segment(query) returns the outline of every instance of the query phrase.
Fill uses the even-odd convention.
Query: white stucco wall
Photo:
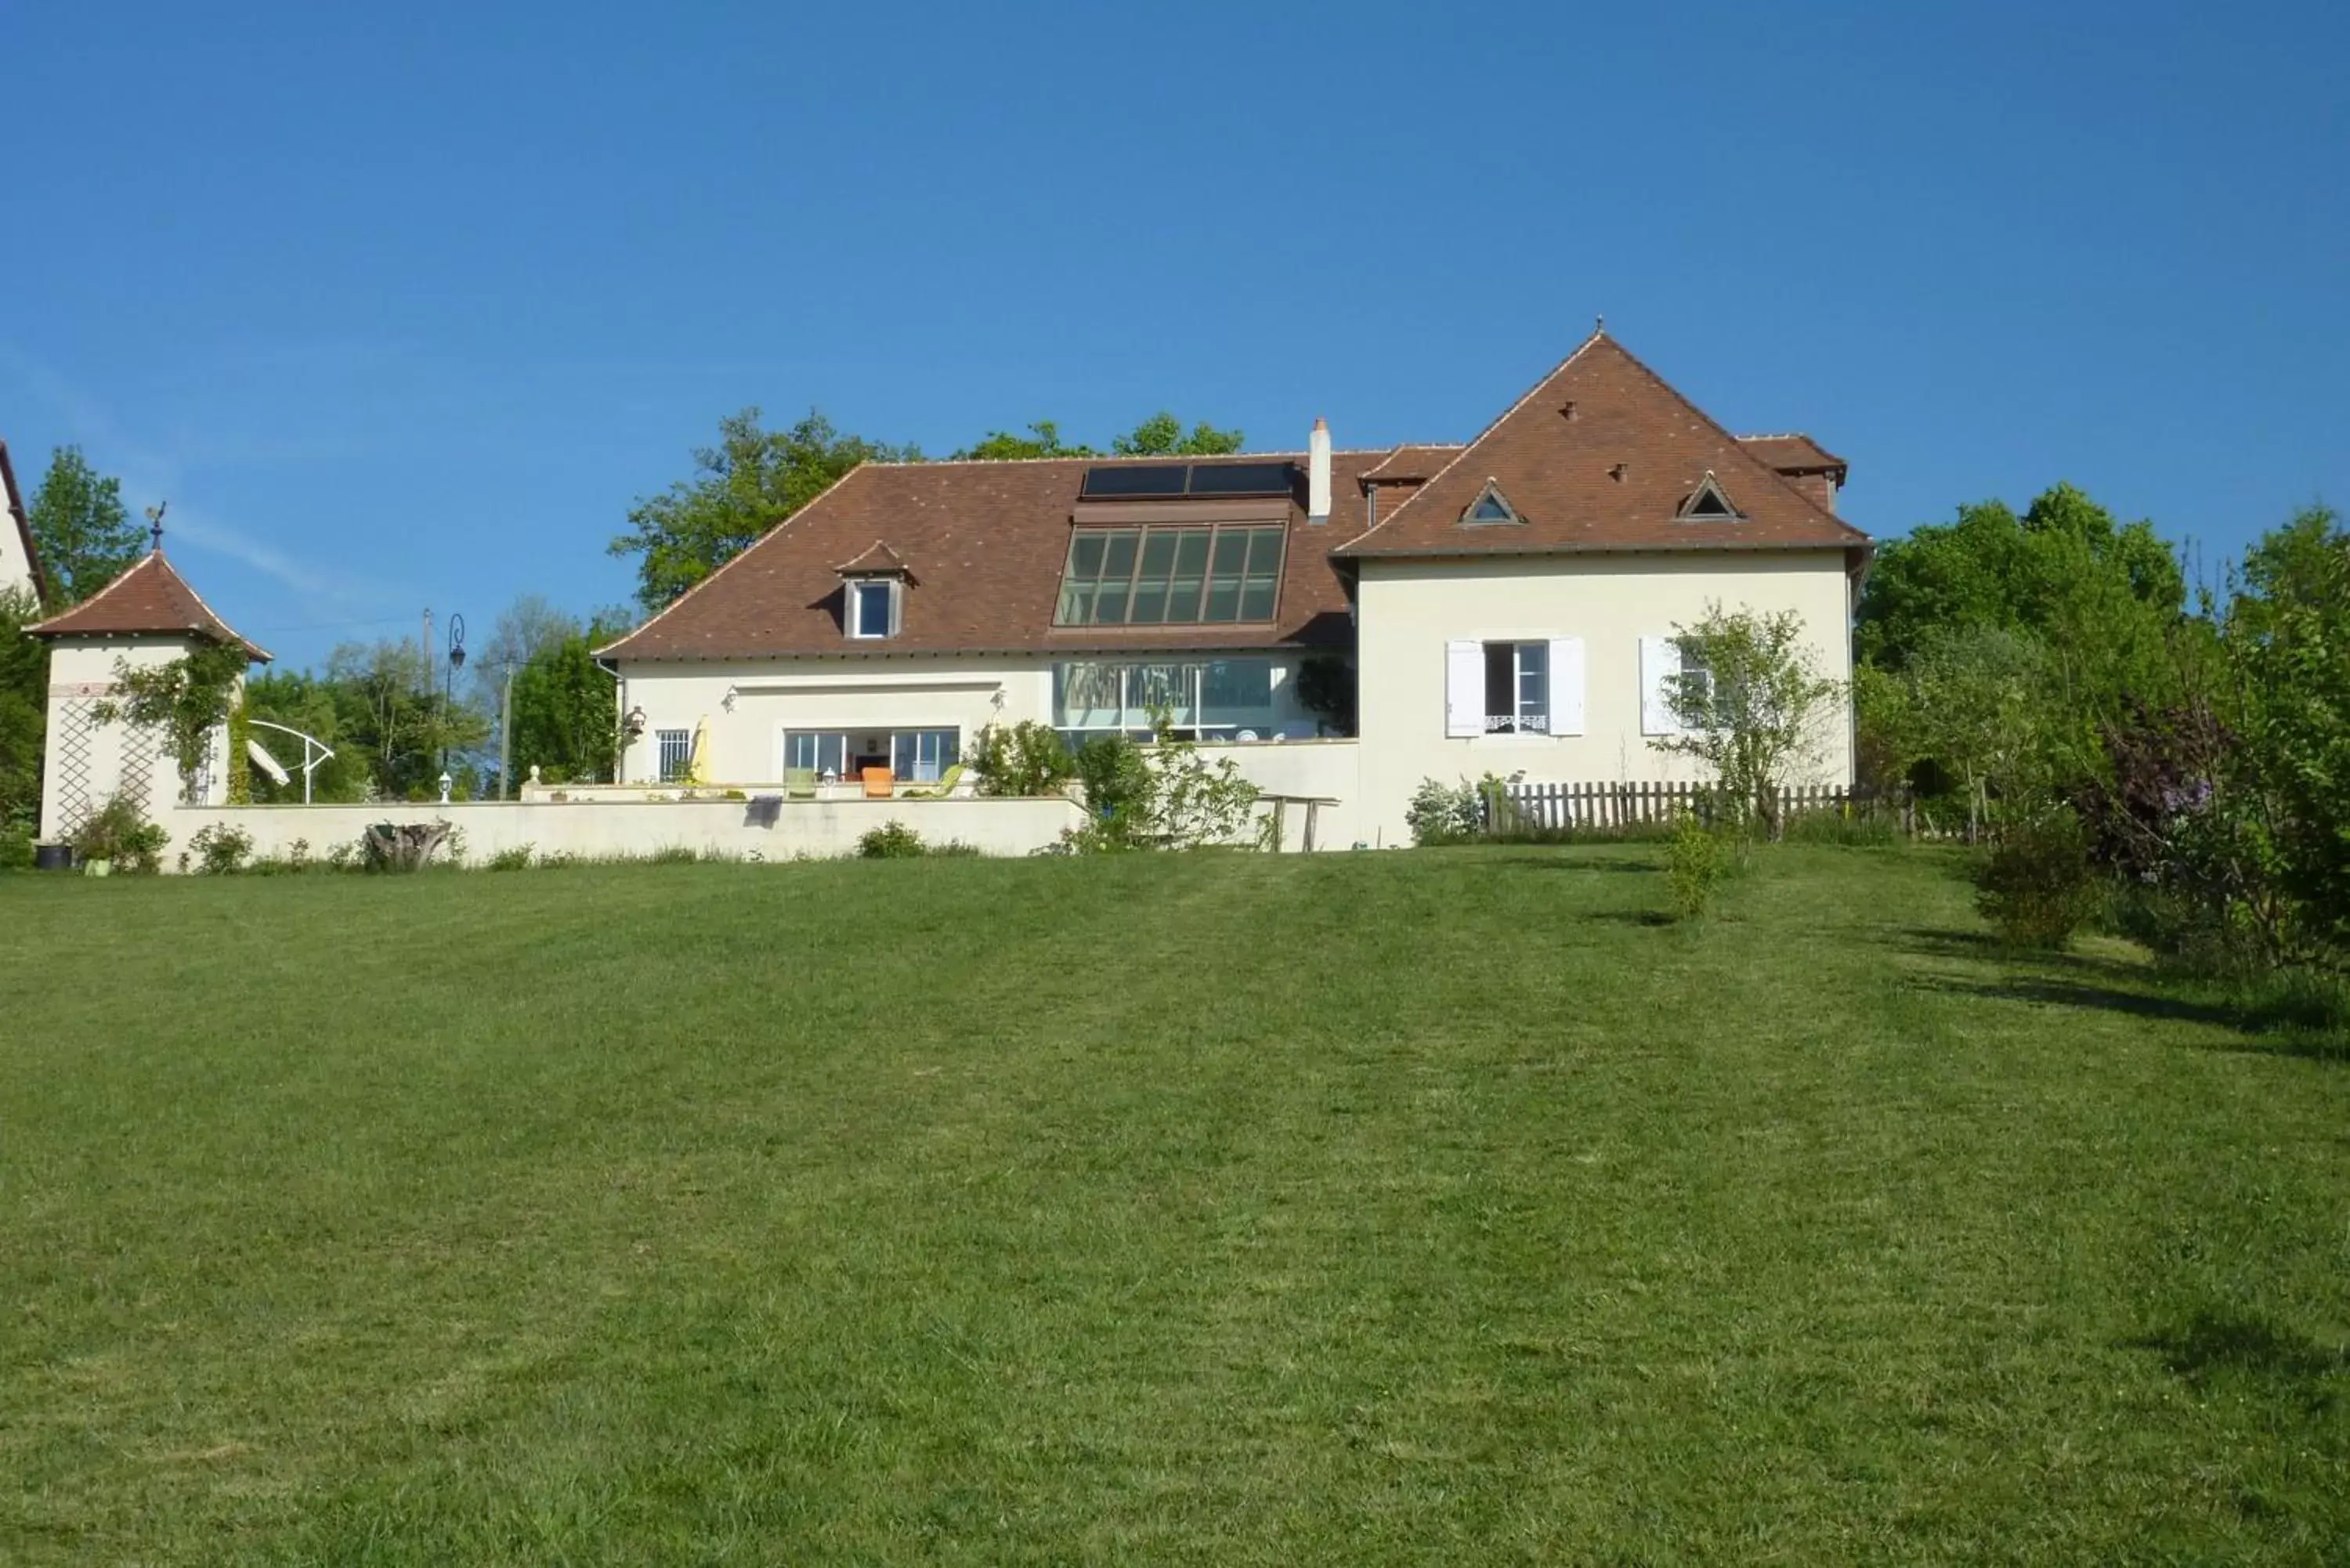
[[[68,837],[86,814],[127,787],[143,793],[145,810],[155,817],[178,800],[182,782],[161,735],[138,735],[122,721],[96,725],[88,717],[89,705],[113,691],[118,661],[137,669],[163,665],[186,655],[191,645],[183,639],[160,637],[129,637],[115,639],[61,639],[51,643],[46,746],[40,834],[47,840]],[[225,725],[214,730],[207,797],[215,803],[226,797]]]
[[[622,782],[647,783],[659,779],[658,731],[709,729],[709,782],[715,786],[772,784],[783,777],[785,732],[797,730],[847,732],[852,747],[871,754],[888,753],[892,731],[957,728],[963,746],[987,723],[1053,722],[1054,657],[969,658],[878,656],[838,659],[785,659],[721,663],[622,662],[618,668],[620,711],[640,706],[646,716],[644,733],[623,756]],[[1292,678],[1297,657],[1275,654],[1274,716],[1283,724],[1311,730],[1313,718],[1295,704]],[[1122,655],[1071,654],[1074,659],[1109,658],[1190,662],[1222,657],[1267,657],[1263,653],[1190,652]]]
[[[300,839],[312,858],[324,858],[337,845],[353,845],[372,824],[446,821],[463,832],[466,864],[479,865],[496,854],[528,845],[540,855],[641,856],[684,846],[701,853],[770,860],[852,855],[860,836],[894,819],[908,825],[934,845],[958,839],[993,856],[1022,856],[1055,841],[1062,830],[1083,822],[1077,804],[1058,798],[920,801],[853,801],[785,802],[772,826],[759,826],[747,801],[407,804],[174,807],[155,814],[172,837],[163,856],[166,869],[176,869],[178,857],[206,825],[224,823],[253,835],[255,855],[283,857]]]
[[[14,517],[0,509],[0,592],[11,590],[34,591],[34,579],[30,560],[26,551]],[[5,498],[0,498],[0,504],[5,504]]]
[[[1211,763],[1229,757],[1261,792],[1294,797],[1320,797],[1339,803],[1315,808],[1315,836],[1316,850],[1347,850],[1360,837],[1357,805],[1359,794],[1359,744],[1351,739],[1200,745],[1197,751]],[[1303,805],[1285,806],[1281,849],[1292,851],[1302,849],[1305,814]]]
[[[1695,763],[1655,750],[1642,731],[1640,642],[1701,620],[1711,606],[1799,613],[1810,631],[1817,672],[1840,681],[1849,679],[1849,585],[1841,551],[1760,551],[1430,559],[1367,559],[1362,565],[1358,596],[1360,777],[1358,835],[1387,846],[1409,842],[1402,814],[1420,781],[1523,773],[1531,783],[1694,780]],[[1581,639],[1586,657],[1582,734],[1447,736],[1447,648],[1449,641],[1528,641],[1565,638]],[[1848,783],[1852,766],[1849,723],[1840,719],[1821,726],[1806,782]]]

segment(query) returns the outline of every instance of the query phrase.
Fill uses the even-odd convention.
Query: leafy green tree
[[[2251,546],[2228,611],[2227,643],[2241,682],[2238,763],[2275,803],[2271,826],[2281,880],[2302,909],[2302,923],[2311,937],[2340,952],[2350,948],[2350,532],[2331,510],[2312,507]]]
[[[341,644],[329,656],[325,681],[336,707],[338,732],[366,763],[371,793],[380,799],[422,799],[433,796],[443,753],[462,753],[482,745],[492,732],[488,716],[468,703],[444,701],[436,667],[411,640],[386,639],[371,644]]]
[[[0,833],[14,825],[26,828],[37,819],[44,750],[47,679],[47,649],[37,640],[24,634],[22,628],[41,618],[39,606],[27,590],[17,588],[0,591]]]
[[[754,406],[722,421],[719,444],[694,452],[695,478],[677,483],[662,494],[639,500],[629,514],[629,530],[609,542],[608,555],[638,557],[638,603],[646,612],[659,611],[864,462],[917,460],[920,452],[839,432],[816,410],[786,431],[764,431]]]
[[[1794,612],[1729,611],[1715,604],[1694,627],[1676,628],[1683,672],[1665,694],[1681,732],[1650,739],[1659,751],[1690,756],[1709,767],[1733,821],[1744,824],[1757,812],[1769,822],[1788,769],[1818,752],[1826,724],[1839,710],[1844,686],[1816,673],[1803,618]]]
[[[548,783],[605,783],[613,780],[619,751],[614,680],[592,657],[596,633],[577,629],[562,640],[540,649],[516,673],[513,687],[511,757],[516,777],[525,777],[535,765]]]
[[[1165,457],[1224,455],[1240,452],[1243,444],[1243,431],[1219,429],[1202,421],[1187,431],[1171,412],[1162,411],[1142,421],[1130,431],[1112,438],[1111,455]],[[1055,421],[1031,423],[1024,435],[996,430],[980,441],[953,454],[955,460],[989,460],[994,461],[1097,457],[1105,454],[1087,444],[1064,442]]]
[[[1901,668],[1891,671],[1863,664],[1856,672],[1856,706],[1877,770],[1898,780],[1908,779],[1921,763],[1941,771],[1965,801],[1970,842],[1994,802],[2021,802],[2049,784],[2054,770],[2050,718],[2054,695],[2046,646],[2033,635],[1991,625],[1963,624],[1929,628]]]
[[[52,608],[63,609],[89,597],[136,561],[145,542],[144,533],[130,518],[121,499],[120,479],[97,473],[77,445],[56,449],[47,472],[27,506],[26,516],[39,556],[59,603]]]
[[[1187,433],[1174,414],[1163,410],[1141,421],[1134,431],[1113,439],[1112,452],[1121,456],[1206,456],[1233,453],[1241,451],[1245,438],[1240,430],[1220,430],[1204,422],[1195,423]]]
[[[344,734],[337,691],[328,680],[304,671],[269,671],[247,680],[244,706],[248,720],[266,720],[309,734],[335,753],[319,765],[311,776],[311,799],[320,803],[355,803],[369,797],[374,777],[367,752]],[[248,786],[256,804],[299,803],[304,797],[300,768],[303,748],[294,738],[268,730],[255,730],[252,736],[289,772],[289,782],[281,785],[258,770],[252,771]]]
[[[1093,448],[1081,444],[1066,444],[1061,441],[1055,421],[1040,421],[1029,425],[1024,436],[996,430],[978,442],[953,454],[955,460],[1006,461],[1074,457],[1080,458],[1100,455]]]

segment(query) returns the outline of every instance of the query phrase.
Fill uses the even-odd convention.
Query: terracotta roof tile
[[[836,567],[836,573],[840,576],[910,575],[910,569],[903,559],[883,541],[876,540],[868,548],[854,559]]]
[[[1781,474],[1822,473],[1831,474],[1840,485],[1849,469],[1845,460],[1826,452],[1810,436],[1799,432],[1740,436],[1738,442]]]
[[[1288,543],[1275,621],[1270,625],[1054,628],[1059,585],[1085,472],[1109,462],[1154,460],[1044,459],[1010,462],[952,462],[861,465],[657,616],[598,653],[616,659],[723,659],[808,655],[1179,649],[1347,646],[1352,636],[1347,594],[1326,552],[1347,530],[1305,522],[1304,468],[1289,504]],[[851,642],[843,632],[841,563],[860,564],[878,540],[919,572],[904,600],[902,631],[883,642]],[[1333,486],[1353,484],[1385,452],[1334,453]],[[1180,509],[1206,522],[1227,510],[1262,514],[1261,503],[1180,503]],[[1179,507],[1161,503],[1086,503],[1088,521],[1128,504],[1157,521]],[[1230,461],[1253,462],[1297,455],[1250,453]]]
[[[1379,462],[1363,472],[1362,481],[1383,483],[1393,481],[1430,479],[1463,450],[1460,443],[1430,445],[1404,445],[1397,447]]]
[[[192,634],[222,643],[240,645],[258,662],[270,662],[272,655],[231,629],[185,582],[158,548],[140,559],[89,599],[58,616],[26,628],[28,634],[44,638]]]
[[[1594,335],[1386,519],[1340,547],[1341,556],[1516,554],[1607,550],[1868,547],[1868,537],[1813,501],[1606,335]],[[1678,518],[1677,513],[1710,471],[1741,514],[1733,520]],[[1471,527],[1461,520],[1491,479],[1523,523]]]

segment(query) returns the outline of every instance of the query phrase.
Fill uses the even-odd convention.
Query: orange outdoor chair
[[[868,766],[860,770],[865,797],[868,799],[888,799],[893,795],[894,774],[891,768]]]

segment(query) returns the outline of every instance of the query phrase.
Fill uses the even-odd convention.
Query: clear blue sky
[[[629,566],[602,554],[633,499],[681,477],[723,413],[756,402],[776,421],[820,405],[841,427],[938,452],[1042,417],[1096,441],[1163,405],[1289,449],[1322,413],[1345,446],[1471,435],[1605,316],[1621,339],[1735,430],[1807,429],[1854,462],[1846,514],[1880,535],[2066,478],[2220,556],[2313,498],[2350,501],[2350,20],[2340,5],[1523,6],[254,5],[203,18],[181,6],[11,5],[0,18],[0,426],[29,485],[57,442],[78,441],[140,502],[171,497],[174,555],[225,616],[294,663],[458,608],[479,632],[521,590],[583,608],[627,596]]]

